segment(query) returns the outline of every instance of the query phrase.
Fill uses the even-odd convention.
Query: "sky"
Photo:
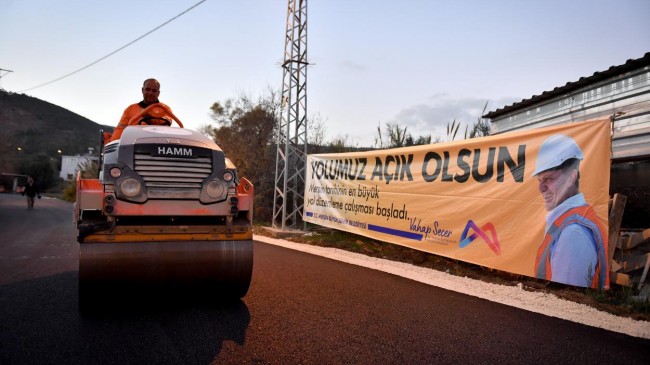
[[[368,147],[374,144],[378,125],[397,124],[415,136],[429,136],[446,140],[446,126],[455,120],[463,126],[477,122],[486,103],[489,112],[643,56],[650,51],[650,1],[644,0],[437,0],[363,1],[340,0],[308,1],[307,40],[307,116],[325,125],[326,139],[345,138],[349,146]],[[115,126],[127,105],[140,101],[142,80],[153,76],[161,82],[160,100],[169,105],[188,128],[197,129],[211,122],[210,105],[246,95],[255,99],[281,88],[288,0],[111,0],[0,0],[0,68],[14,72],[0,71],[0,88],[45,100],[104,125]],[[125,48],[120,49],[198,3],[196,7]],[[40,86],[92,64],[87,68],[55,82]]]

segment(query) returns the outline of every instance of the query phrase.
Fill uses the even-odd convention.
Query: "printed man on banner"
[[[584,159],[583,152],[573,139],[564,135],[558,134],[547,139],[540,148],[533,176],[537,178],[540,192],[547,212],[545,235],[543,241],[538,250],[535,265],[535,276],[539,278],[566,284],[597,289],[605,289],[609,287],[608,246],[607,230],[579,190],[579,171],[580,161]]]

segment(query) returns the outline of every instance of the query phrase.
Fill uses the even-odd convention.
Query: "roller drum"
[[[253,244],[251,240],[241,241],[205,241],[159,242],[105,243],[80,243],[79,278],[79,289],[80,299],[93,297],[99,294],[127,290],[154,290],[161,291],[187,290],[198,291],[216,298],[240,298],[246,295],[251,281],[253,261]]]

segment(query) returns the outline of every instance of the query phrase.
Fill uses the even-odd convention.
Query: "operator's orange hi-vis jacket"
[[[127,127],[130,120],[144,109],[150,105],[145,103],[143,101],[133,104],[127,107],[124,112],[117,126],[114,130],[110,138],[105,143],[120,139],[122,133],[125,127]],[[150,124],[156,124],[163,125],[165,122],[161,120],[154,120],[149,121]]]

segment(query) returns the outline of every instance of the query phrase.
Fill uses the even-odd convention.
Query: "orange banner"
[[[453,142],[355,153],[309,155],[307,161],[304,217],[305,221],[504,271],[580,286],[608,287],[607,246],[607,229],[611,140],[609,120],[599,120],[510,133]]]

